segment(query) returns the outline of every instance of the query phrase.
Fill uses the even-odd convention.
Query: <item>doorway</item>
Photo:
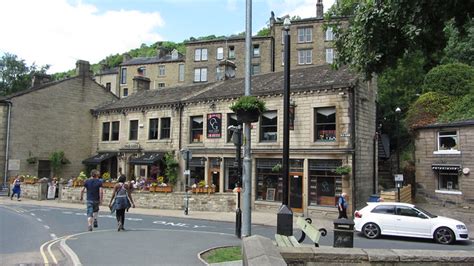
[[[301,172],[291,172],[289,173],[290,185],[290,200],[289,204],[293,212],[303,212],[303,173]]]

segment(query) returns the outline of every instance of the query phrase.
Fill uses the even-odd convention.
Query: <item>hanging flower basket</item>
[[[260,114],[266,111],[265,102],[261,100],[254,96],[241,96],[236,102],[232,104],[229,108],[236,113],[238,121],[245,123],[258,122]]]
[[[241,110],[236,111],[237,119],[239,122],[246,123],[258,122],[260,115],[260,111],[257,109],[249,111]]]

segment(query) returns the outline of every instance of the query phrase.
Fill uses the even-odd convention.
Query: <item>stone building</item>
[[[43,76],[39,79],[35,77],[32,88],[0,98],[0,129],[1,133],[0,144],[0,156],[2,176],[13,176],[17,174],[32,175],[39,177],[52,177],[53,173],[51,167],[49,158],[53,152],[63,151],[70,164],[65,164],[59,176],[64,177],[76,176],[85,168],[81,161],[92,153],[90,142],[94,140],[90,137],[95,119],[91,114],[91,109],[96,108],[102,104],[119,99],[103,87],[92,80],[89,63],[85,61],[77,61],[76,76],[58,81],[49,82],[48,78]],[[8,167],[4,166],[8,163]]]
[[[120,95],[119,86],[119,77],[118,73],[119,69],[117,66],[117,68],[107,69],[101,69],[99,73],[95,74],[94,79],[95,81],[103,86],[108,90],[112,92],[114,95],[118,96]]]
[[[239,37],[230,37],[230,38],[190,42],[186,42],[186,67],[185,82],[188,84],[219,81],[231,78],[243,78],[245,74],[245,38]],[[257,74],[273,72],[273,37],[252,37],[252,51],[251,74]]]
[[[417,192],[429,197],[440,200],[460,204],[474,204],[474,182],[472,173],[470,173],[474,167],[474,124],[474,120],[467,120],[458,122],[434,124],[416,129],[415,144],[415,150]]]
[[[119,76],[119,96],[122,98],[134,93],[133,88],[134,88],[133,79],[137,76],[146,77],[150,79],[151,83],[151,89],[156,89],[166,87],[184,85],[184,75],[185,71],[184,56],[174,49],[170,54],[166,54],[166,51],[160,50],[156,57],[143,57],[131,58],[127,56],[124,57],[124,62],[120,65]]]
[[[126,175],[138,178],[151,176],[152,167],[158,167],[159,175],[163,174],[162,156],[166,152],[172,151],[180,162],[178,189],[182,188],[184,163],[179,151],[189,149],[193,154],[189,164],[193,184],[203,179],[208,185],[214,185],[219,193],[231,192],[238,178],[235,164],[235,150],[228,127],[239,124],[228,106],[244,93],[244,78],[231,80],[154,90],[142,90],[133,95],[94,111],[95,119],[92,150],[97,150],[97,158],[102,157],[95,163],[100,163],[110,171],[123,170]],[[290,160],[292,207],[297,211],[310,212],[323,210],[329,206],[334,209],[336,195],[347,191],[353,205],[365,203],[376,187],[376,179],[373,175],[377,159],[374,150],[376,89],[374,84],[364,82],[345,68],[336,71],[326,65],[298,69],[291,72],[291,98],[294,108],[294,129],[290,134]],[[268,109],[260,118],[259,122],[252,124],[252,193],[254,209],[276,209],[280,204],[282,195],[281,176],[273,168],[282,160],[283,109],[282,105],[283,73],[279,72],[252,76],[252,93],[265,101]],[[347,165],[353,168],[350,175],[337,175],[334,170],[340,165]]]

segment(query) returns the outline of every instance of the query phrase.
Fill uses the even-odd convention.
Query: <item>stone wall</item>
[[[235,211],[236,207],[236,194],[232,193],[197,194],[189,193],[189,207],[190,211],[206,211],[229,212]],[[182,192],[166,193],[134,192],[133,191],[132,197],[137,207],[144,208],[169,209],[179,210],[184,209],[185,193]],[[65,187],[61,185],[60,188],[59,198],[61,201],[73,203],[80,203],[80,192],[83,187]],[[109,204],[113,189],[109,188],[104,188],[104,206]]]
[[[37,200],[45,200],[47,195],[47,182],[43,182],[39,183],[33,184],[28,184],[22,183],[21,186],[21,194],[20,198],[27,198]],[[13,186],[11,183],[9,186],[10,191],[10,195],[11,195]],[[15,198],[17,197],[15,194]]]

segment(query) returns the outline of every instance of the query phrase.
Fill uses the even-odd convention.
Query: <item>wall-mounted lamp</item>
[[[206,161],[207,161],[207,158],[206,157],[202,157],[200,161],[201,161],[201,165],[204,166]]]

